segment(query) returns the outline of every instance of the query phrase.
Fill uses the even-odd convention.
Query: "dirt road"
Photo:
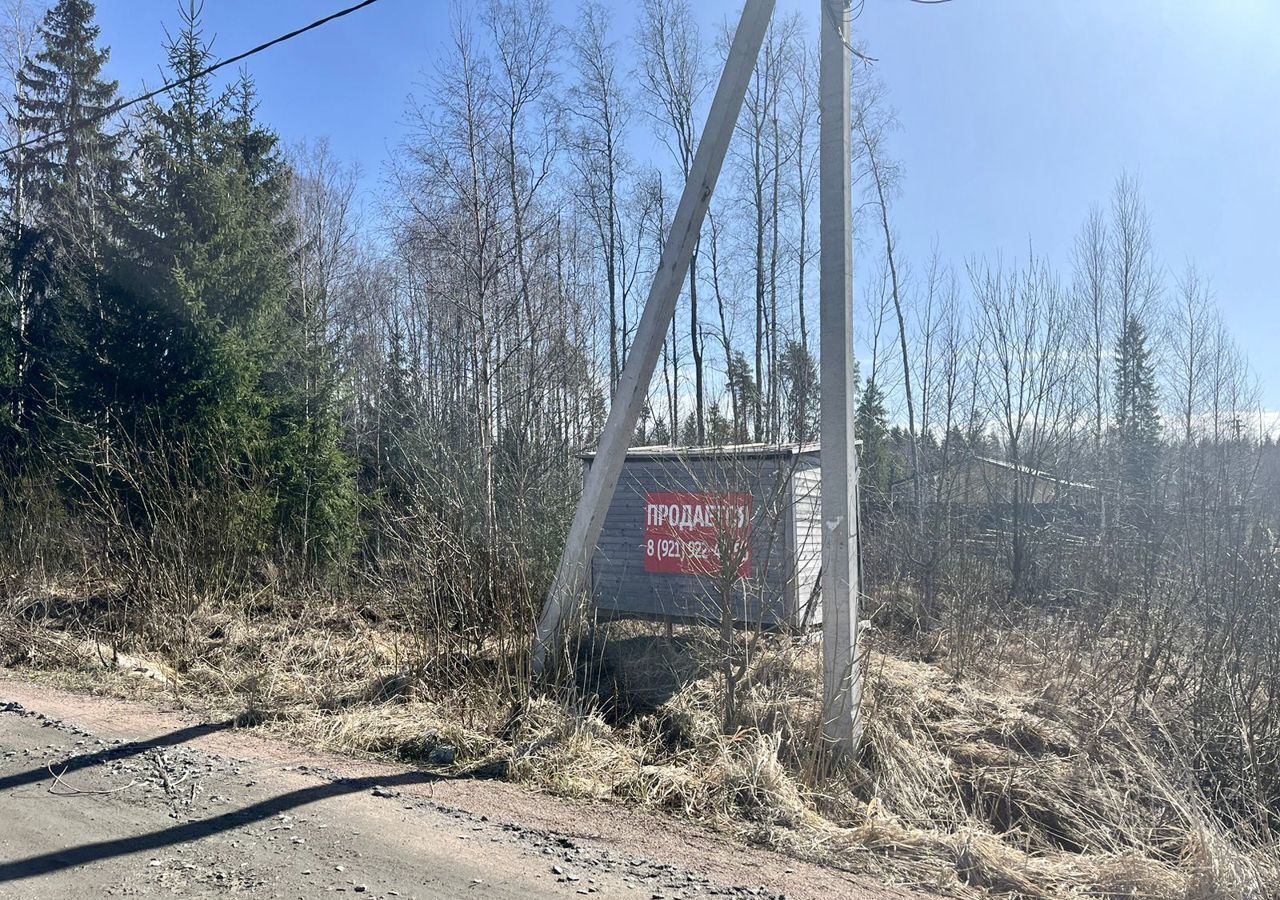
[[[311,898],[330,893],[385,898],[510,898],[543,897],[695,898],[708,896],[900,898],[909,896],[840,873],[743,846],[664,816],[630,811],[615,805],[567,803],[500,782],[451,779],[416,770],[308,751],[236,730],[229,723],[201,722],[186,714],[137,704],[66,693],[0,669],[0,898],[54,898],[116,896],[224,896]]]

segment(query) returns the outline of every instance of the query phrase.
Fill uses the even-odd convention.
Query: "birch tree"
[[[653,121],[660,138],[675,159],[682,185],[690,173],[697,143],[695,113],[708,78],[703,61],[704,48],[688,0],[645,0],[641,10],[636,39],[638,62],[638,82],[645,110]],[[693,369],[696,438],[699,444],[705,441],[705,403],[706,393],[702,330],[699,317],[698,294],[698,250],[695,244],[688,273],[689,297],[688,336]],[[675,359],[678,352],[674,337],[670,358]],[[678,423],[672,422],[672,432],[678,433]],[[679,381],[673,372],[671,381]]]

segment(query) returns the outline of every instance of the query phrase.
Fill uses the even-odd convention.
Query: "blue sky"
[[[902,125],[890,149],[904,163],[906,179],[894,213],[903,251],[922,260],[935,240],[944,256],[960,262],[975,254],[1023,255],[1029,242],[1066,268],[1070,243],[1092,202],[1106,203],[1114,180],[1125,169],[1141,177],[1161,259],[1174,275],[1192,258],[1213,284],[1221,309],[1263,379],[1265,405],[1280,409],[1280,227],[1280,2],[1270,0],[960,0],[928,6],[904,0],[867,0],[856,33],[869,47]],[[262,93],[262,115],[288,142],[327,135],[338,156],[361,165],[369,191],[376,189],[383,161],[402,133],[403,104],[442,44],[450,8],[447,0],[382,0],[371,8],[259,56],[248,63]],[[113,47],[111,70],[126,94],[159,83],[163,26],[177,21],[177,0],[98,0],[103,39]],[[345,5],[347,0],[206,0],[205,19],[217,56],[231,55]],[[737,14],[739,0],[703,0],[694,4],[708,26]],[[617,11],[619,36],[630,34],[636,3],[606,0]],[[817,17],[818,0],[779,0],[779,8]],[[563,21],[571,21],[577,0],[552,0]]]

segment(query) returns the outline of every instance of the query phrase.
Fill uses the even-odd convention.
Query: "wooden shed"
[[[629,451],[591,563],[590,592],[595,608],[603,616],[679,621],[719,621],[726,605],[737,624],[802,629],[822,622],[818,587],[821,559],[819,455],[817,445],[749,445],[704,448],[640,447]],[[589,467],[594,454],[584,454],[584,462]]]

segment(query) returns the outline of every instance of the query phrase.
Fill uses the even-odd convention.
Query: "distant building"
[[[944,515],[956,530],[955,537],[982,542],[996,540],[1012,531],[1016,519],[1046,536],[1052,534],[1058,540],[1080,540],[1097,534],[1102,520],[1102,497],[1097,487],[1063,478],[1049,472],[981,455],[971,454],[954,461],[943,474],[928,474],[923,485],[926,507],[934,507],[931,514]],[[911,504],[914,482],[908,477],[894,482],[890,487],[890,507]],[[876,518],[873,511],[867,522],[873,529]],[[1015,488],[1020,489],[1019,504],[1015,507]]]
[[[1034,505],[1083,503],[1098,490],[1095,486],[1065,479],[1048,472],[981,455],[971,454],[957,461],[944,473],[927,475],[922,487],[926,494],[926,502],[939,501],[956,505],[976,506],[997,506],[1014,502],[1014,485],[1020,483],[1023,503]],[[914,486],[913,478],[907,477],[896,481],[890,487],[890,499],[896,502],[910,502]]]

